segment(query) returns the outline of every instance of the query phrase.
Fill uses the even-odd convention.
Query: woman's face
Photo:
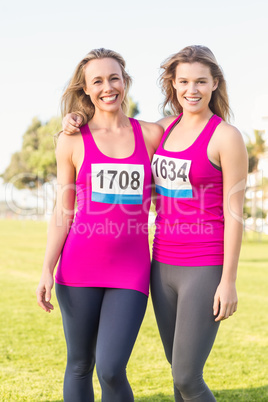
[[[120,65],[114,58],[104,58],[102,59],[94,59],[88,62],[85,66],[85,76],[86,86],[84,89],[85,93],[90,96],[90,98],[95,107],[95,110],[100,109],[98,110],[109,112],[115,112],[120,108],[125,94],[125,86]]]
[[[208,106],[213,92],[218,86],[218,81],[214,80],[211,74],[209,67],[199,62],[192,63],[181,63],[177,65],[175,80],[173,81],[173,85],[176,90],[178,101],[184,110],[193,113],[199,113],[208,110]]]

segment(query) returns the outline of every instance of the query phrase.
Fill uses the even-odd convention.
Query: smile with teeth
[[[111,96],[101,97],[101,100],[105,102],[112,102],[116,100],[118,96],[119,95],[115,95]]]
[[[189,102],[198,102],[198,101],[202,99],[200,97],[196,98],[198,97],[195,98],[191,97],[185,97],[185,99]]]

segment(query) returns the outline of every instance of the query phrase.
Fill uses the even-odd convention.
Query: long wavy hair
[[[73,112],[80,115],[83,119],[83,124],[86,124],[93,116],[95,112],[95,108],[89,97],[85,94],[84,89],[86,87],[85,74],[85,65],[90,61],[95,59],[112,58],[116,60],[120,66],[125,84],[125,94],[122,103],[122,109],[126,114],[128,107],[128,92],[132,82],[132,80],[125,68],[126,63],[122,56],[118,53],[108,49],[100,48],[91,50],[80,62],[77,66],[62,96],[61,103],[61,112],[63,117],[68,113]]]
[[[229,104],[226,82],[222,71],[214,55],[210,49],[204,46],[196,45],[188,46],[177,53],[172,55],[162,63],[161,67],[162,71],[159,80],[160,86],[165,98],[162,107],[164,114],[167,107],[172,110],[175,114],[179,114],[183,111],[182,107],[178,101],[176,91],[172,84],[175,79],[176,73],[176,68],[179,63],[190,63],[199,62],[209,67],[213,79],[218,81],[218,85],[217,89],[213,91],[209,105],[210,110],[224,120],[229,121],[232,114]]]

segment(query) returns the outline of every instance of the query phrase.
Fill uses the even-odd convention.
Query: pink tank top
[[[103,154],[98,148],[87,125],[80,127],[84,144],[84,160],[79,172],[76,183],[77,199],[77,212],[64,246],[59,263],[55,280],[59,284],[80,287],[102,287],[130,289],[139,291],[148,295],[149,291],[150,265],[150,257],[148,239],[148,214],[150,206],[151,192],[151,170],[149,157],[145,145],[141,128],[137,120],[130,119],[135,139],[135,148],[133,154],[126,158],[118,159],[109,157]]]
[[[166,139],[173,127],[179,122],[182,115],[179,115],[167,129],[151,164],[156,186],[157,198],[156,209],[158,214],[156,220],[156,229],[153,247],[153,258],[160,262],[173,265],[190,266],[223,265],[223,257],[224,218],[223,213],[223,183],[221,170],[210,162],[207,155],[207,148],[210,140],[216,128],[222,119],[217,116],[213,115],[194,143],[188,148],[179,152],[168,151],[163,148]]]

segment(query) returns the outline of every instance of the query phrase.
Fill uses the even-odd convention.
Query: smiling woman
[[[122,104],[125,96],[125,83],[123,78],[121,69],[117,61],[111,58],[106,58],[104,64],[103,61],[104,59],[99,60],[97,59],[93,60],[85,66],[85,78],[86,82],[85,91],[86,95],[90,96],[91,101],[95,106],[95,114],[97,113],[97,109],[103,107],[103,104],[110,105],[116,105],[116,103]],[[95,76],[96,71],[98,72],[98,76]],[[110,107],[108,111],[112,110]]]
[[[38,304],[48,313],[54,308],[50,302],[54,268],[60,256],[56,277],[56,292],[61,310],[68,353],[64,384],[64,402],[94,402],[92,376],[95,365],[102,390],[102,402],[134,402],[134,397],[126,375],[126,367],[145,312],[149,291],[150,269],[150,258],[147,227],[151,195],[151,173],[150,162],[162,136],[162,128],[156,124],[140,122],[125,115],[128,91],[131,79],[125,70],[125,62],[119,54],[110,50],[98,49],[92,51],[79,63],[62,99],[62,112],[78,112],[86,122],[74,136],[60,135],[57,146],[57,177],[58,183],[57,204],[51,221],[41,279],[37,289]],[[74,217],[74,204],[77,196],[77,211]]]
[[[62,114],[64,117],[67,113],[76,112],[82,116],[84,123],[88,122],[93,116],[95,112],[95,105],[87,95],[87,85],[92,86],[98,86],[103,84],[103,79],[102,74],[107,75],[107,70],[112,64],[112,69],[108,71],[110,75],[108,82],[119,80],[122,80],[124,85],[124,94],[120,104],[124,113],[127,111],[128,97],[128,92],[132,82],[130,75],[126,72],[125,65],[125,61],[120,54],[109,49],[94,49],[79,63],[62,97]],[[95,67],[99,67],[103,64],[103,70],[101,75],[98,69],[95,69],[96,75],[91,77]],[[105,58],[105,64],[101,62]],[[88,62],[93,61],[93,64]],[[87,82],[87,76],[89,79]]]
[[[209,48],[202,46],[190,46],[183,49],[179,52],[171,56],[161,65],[162,69],[162,73],[160,77],[160,83],[165,97],[163,105],[163,110],[168,105],[175,114],[179,114],[183,112],[183,106],[180,102],[177,95],[176,87],[180,82],[189,88],[189,84],[188,80],[192,78],[191,76],[194,72],[194,83],[199,85],[199,87],[212,80],[216,87],[212,86],[209,95],[209,101],[208,105],[211,111],[225,120],[228,121],[231,113],[226,86],[226,82],[222,71],[214,55]],[[199,71],[195,71],[198,64]]]
[[[184,111],[185,111],[190,107],[192,111],[200,112],[203,109],[207,107],[207,105],[210,101],[212,92],[215,91],[218,85],[218,80],[213,78],[211,75],[209,67],[199,63],[183,63],[178,65],[176,71],[176,76],[173,85],[175,89],[177,94],[177,98],[180,104]]]
[[[243,198],[247,172],[247,154],[241,135],[238,130],[227,123],[230,112],[225,81],[221,70],[212,52],[205,46],[189,46],[169,57],[162,65],[162,74],[160,80],[165,97],[164,106],[168,105],[178,116],[169,116],[159,122],[165,130],[162,140],[154,156],[152,166],[157,196],[156,209],[157,213],[151,279],[151,292],[156,317],[166,356],[172,368],[175,401],[214,402],[215,398],[203,379],[203,368],[214,342],[220,321],[226,319],[234,314],[237,308],[236,280],[238,260],[242,235]]]

